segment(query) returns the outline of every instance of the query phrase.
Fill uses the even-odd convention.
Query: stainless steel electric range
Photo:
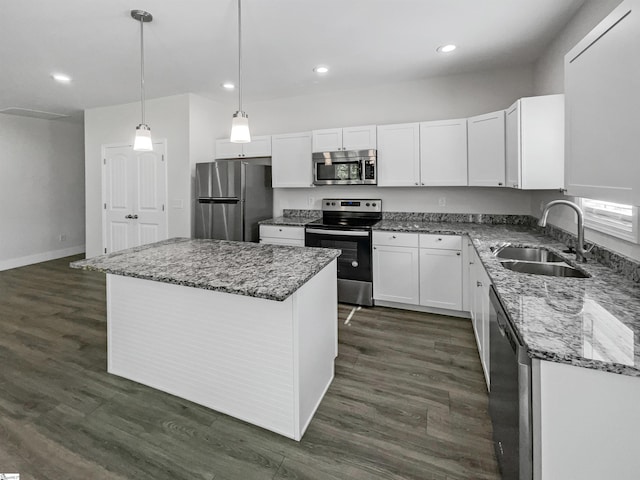
[[[366,306],[373,306],[372,232],[372,227],[382,219],[382,208],[380,199],[322,199],[322,218],[308,224],[305,229],[305,246],[339,249],[343,252],[337,260],[338,280],[338,298],[340,302]]]

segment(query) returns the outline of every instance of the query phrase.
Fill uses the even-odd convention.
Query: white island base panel
[[[177,396],[294,439],[301,439],[334,376],[334,361],[337,354],[337,305],[336,264],[334,260],[286,300],[280,302],[116,275],[107,274],[108,344],[108,372]]]

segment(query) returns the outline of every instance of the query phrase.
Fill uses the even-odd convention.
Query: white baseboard
[[[0,271],[7,270],[24,266],[42,262],[78,254],[85,252],[85,244],[58,250],[44,252],[32,255],[6,260],[0,260]]]
[[[415,311],[426,313],[430,313],[448,316],[470,319],[470,313],[465,311],[449,310],[440,308],[406,304],[386,301],[374,300],[374,305],[392,308]]]

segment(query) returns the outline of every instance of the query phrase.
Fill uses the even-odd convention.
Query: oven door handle
[[[342,236],[365,237],[370,235],[370,231],[362,231],[340,230],[328,230],[323,229],[307,228],[305,233],[309,233],[327,235]]]

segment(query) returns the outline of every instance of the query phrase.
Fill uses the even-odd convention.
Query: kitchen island
[[[176,238],[73,263],[72,267],[107,273],[107,324],[108,372],[178,396],[294,439],[300,440],[334,376],[334,360],[337,355],[337,307],[336,260],[339,250],[266,245],[251,243]]]

